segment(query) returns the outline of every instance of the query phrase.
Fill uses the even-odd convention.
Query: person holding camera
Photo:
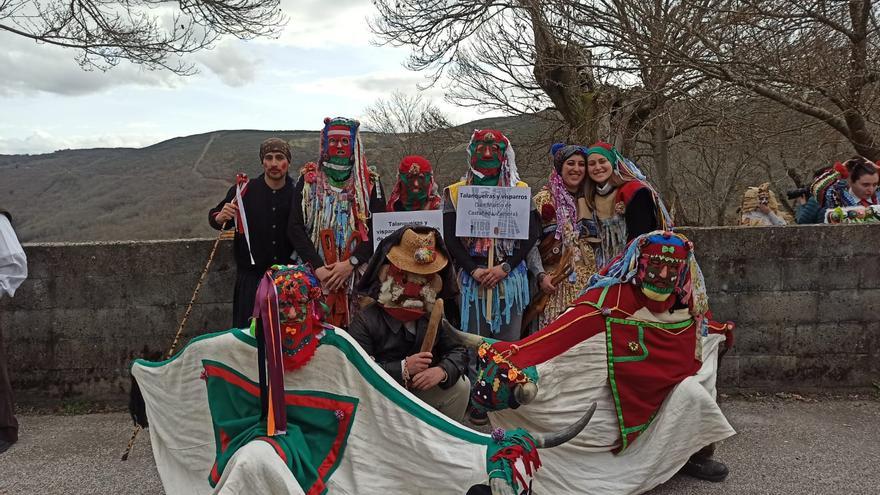
[[[784,218],[784,214],[779,209],[779,205],[774,193],[770,188],[769,182],[756,187],[749,187],[744,195],[741,211],[741,215],[740,225],[753,226],[780,226],[785,225],[789,222]]]
[[[816,197],[812,194],[811,187],[805,186],[787,192],[787,198],[794,201],[795,221],[798,224],[814,224],[823,223],[824,219],[820,215],[822,209],[819,202]],[[832,168],[830,167],[822,167],[815,171],[813,177],[813,182]]]

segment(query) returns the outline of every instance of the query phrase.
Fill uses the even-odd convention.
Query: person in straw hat
[[[376,300],[354,316],[348,330],[351,335],[363,348],[389,375],[408,388],[417,396],[453,420],[462,421],[468,403],[470,384],[465,374],[467,355],[465,348],[453,340],[438,324],[443,311],[442,300],[452,300],[456,294],[457,288],[448,254],[438,231],[432,228],[411,226],[402,228],[384,239],[379,245],[357,287],[358,293]]]

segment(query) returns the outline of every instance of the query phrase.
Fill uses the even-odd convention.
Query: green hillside
[[[319,131],[228,130],[171,139],[142,149],[129,148],[66,150],[40,155],[0,155],[0,205],[13,213],[20,238],[24,242],[163,239],[214,236],[207,222],[207,211],[223,198],[238,171],[256,177],[261,171],[257,150],[261,141],[274,135],[291,142],[293,158],[291,173],[295,179],[304,162],[317,160]],[[397,164],[405,153],[423,153],[434,162],[439,185],[445,186],[459,178],[466,168],[465,148],[472,128],[498,128],[509,135],[516,151],[520,172],[524,179],[537,186],[549,173],[546,151],[548,142],[545,121],[534,117],[509,117],[481,120],[425,136],[404,136],[363,133],[368,164],[378,166],[386,189],[391,187]]]

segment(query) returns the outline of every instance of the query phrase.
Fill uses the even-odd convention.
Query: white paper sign
[[[529,232],[529,222],[531,206],[531,189],[527,187],[507,187],[463,186],[458,189],[458,200],[456,208],[456,235],[460,237],[472,237],[514,239],[527,239]]]
[[[438,230],[442,237],[442,211],[438,210],[423,210],[419,211],[372,213],[372,223],[374,246],[377,246],[384,238],[393,233],[400,228],[408,225],[432,227]]]

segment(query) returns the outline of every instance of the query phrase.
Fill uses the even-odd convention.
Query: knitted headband
[[[556,149],[554,156],[554,166],[557,172],[560,173],[563,164],[572,156],[576,154],[582,155],[585,160],[588,155],[587,150],[583,147],[575,145],[565,145]]]
[[[261,143],[259,154],[261,162],[265,155],[271,152],[279,152],[285,155],[289,163],[292,160],[290,148],[288,143],[281,139],[273,137],[265,140]]]

